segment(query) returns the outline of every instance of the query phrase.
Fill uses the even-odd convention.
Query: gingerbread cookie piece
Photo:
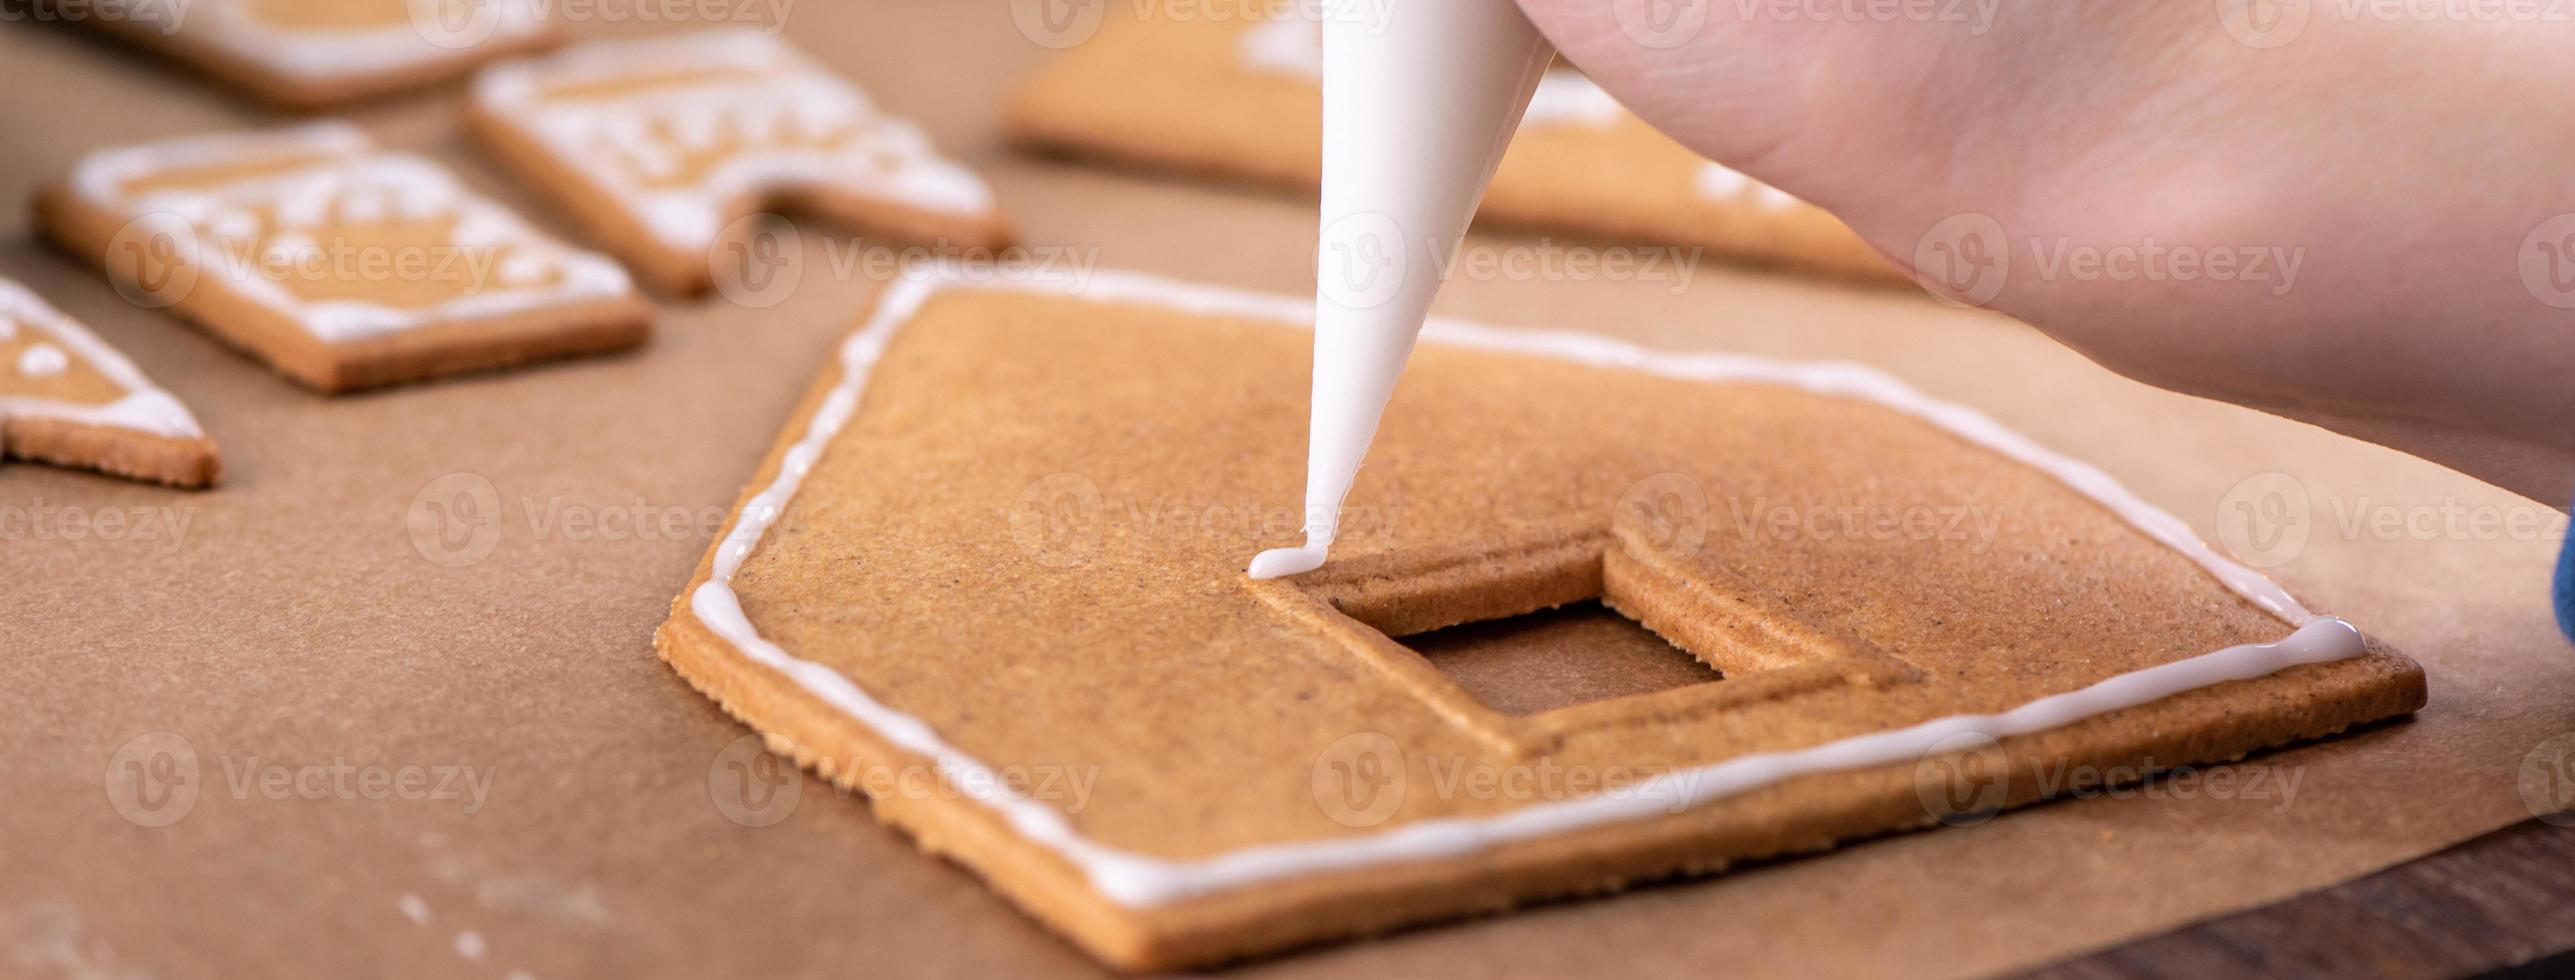
[[[1319,183],[1321,162],[1320,32],[1317,23],[1245,9],[1242,16],[1111,18],[1095,36],[1060,55],[1019,91],[1006,122],[1015,139],[1033,147],[1312,188]],[[1740,258],[1888,282],[1904,280],[1902,272],[1831,214],[1694,154],[1630,114],[1581,74],[1561,67],[1547,73],[1480,207],[1480,221],[1705,248]]]
[[[220,475],[218,450],[183,404],[147,379],[131,362],[80,324],[16,282],[0,279],[0,455],[98,471],[186,488],[210,487]]]
[[[2421,669],[2222,556],[2100,472],[1867,368],[1648,351],[1594,337],[1431,324],[1351,499],[1332,564],[1302,577],[1254,582],[1242,573],[1249,556],[1297,536],[1311,308],[1298,302],[1128,275],[1003,282],[951,270],[893,285],[808,393],[657,637],[657,650],[695,685],[825,777],[869,794],[878,813],[1113,966],[1169,969],[1725,866],[2013,806],[2161,767],[2211,763],[2417,709],[2426,697]],[[1514,643],[1489,635],[1557,607]]]
[[[617,251],[649,284],[675,294],[694,294],[712,285],[711,258],[742,230],[735,220],[773,208],[793,209],[908,240],[960,248],[999,248],[1010,236],[989,189],[973,171],[938,154],[916,125],[878,112],[864,93],[769,35],[747,29],[594,44],[488,69],[475,84],[472,113],[476,131],[499,157],[553,197],[605,247]]]
[[[63,12],[63,18],[89,24],[242,88],[269,103],[285,108],[310,109],[420,86],[456,77],[489,60],[551,44],[556,34],[542,15],[542,0],[190,0],[186,2],[87,3],[76,17],[69,12],[74,0],[40,0]]]
[[[383,150],[347,124],[319,123],[286,130],[192,138],[93,152],[38,199],[39,221],[50,236],[77,258],[102,265],[119,288],[142,305],[164,307],[312,389],[336,392],[560,356],[632,347],[646,339],[650,315],[624,271],[605,256],[568,247],[535,229],[505,207],[470,191],[445,166],[419,155]]]

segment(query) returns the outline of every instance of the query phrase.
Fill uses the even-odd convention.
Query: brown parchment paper
[[[23,201],[91,146],[271,121],[214,85],[51,24],[0,27],[0,267],[84,320],[193,406],[226,453],[226,485],[195,495],[15,463],[0,474],[0,974],[36,976],[398,976],[1091,975],[1097,969],[952,868],[927,859],[819,781],[758,781],[756,744],[651,656],[648,636],[812,371],[874,288],[848,240],[805,234],[801,279],[777,305],[663,304],[654,342],[637,354],[338,399],[308,395],[36,246]],[[2092,459],[2205,533],[2258,549],[2295,592],[2396,644],[2430,669],[2433,701],[2417,720],[2250,760],[2225,787],[2205,776],[1691,882],[1263,961],[1238,972],[1282,976],[1553,976],[1615,963],[1634,975],[1972,974],[2026,966],[2339,882],[2526,817],[2524,760],[2575,725],[2575,663],[2545,613],[2556,512],[2408,458],[2276,419],[2154,391],[2109,375],[2015,324],[1906,295],[1729,269],[1712,262],[1652,279],[1467,273],[1451,283],[1442,311],[1493,323],[1597,330],[1658,346],[1866,360]],[[1015,27],[1006,4],[811,3],[788,7],[788,36],[987,172],[1028,239],[1088,262],[1294,294],[1310,288],[1311,210],[1296,197],[1025,159],[997,144],[993,123],[1007,89],[1048,51]],[[450,91],[350,113],[388,143],[426,150],[567,233],[463,144]],[[670,29],[628,8],[572,27],[577,36]],[[1476,236],[1495,257],[1561,254],[1532,236]]]

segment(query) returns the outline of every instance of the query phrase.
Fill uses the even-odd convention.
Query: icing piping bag
[[[1266,550],[1254,558],[1247,573],[1256,580],[1299,574],[1321,566],[1338,532],[1340,511],[1441,281],[1441,260],[1453,253],[1553,52],[1516,5],[1505,0],[1396,0],[1373,11],[1326,15],[1323,25],[1323,156],[1314,353],[1303,547]]]

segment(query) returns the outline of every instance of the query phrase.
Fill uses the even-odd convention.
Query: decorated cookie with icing
[[[703,291],[726,261],[721,249],[747,238],[746,218],[770,209],[789,209],[927,245],[982,249],[1007,244],[1008,231],[989,188],[973,171],[939,154],[915,124],[880,112],[866,94],[769,35],[752,30],[729,30],[635,41],[600,42],[488,69],[475,82],[472,111],[477,130],[494,153],[546,193],[654,286],[679,295]]]
[[[129,2],[79,3],[75,0],[39,0],[65,19],[92,25],[252,92],[264,101],[287,108],[315,108],[417,87],[453,78],[495,58],[550,44],[556,33],[543,17],[544,0],[133,0]]]
[[[1302,474],[1307,388],[1300,374],[1315,310],[1303,302],[1119,273],[1005,281],[937,268],[891,286],[810,388],[656,637],[658,651],[699,689],[822,776],[863,792],[889,821],[1112,966],[1167,970],[1814,850],[1891,831],[1977,821],[2095,779],[2214,762],[2416,710],[2426,698],[2422,669],[2217,552],[2101,471],[1868,367],[1649,351],[1589,335],[1430,322],[1343,515],[1331,563],[1309,573],[1256,582],[1242,572],[1250,554],[1297,540],[1298,508],[1277,499]]]
[[[441,164],[422,156],[380,148],[353,126],[319,123],[283,130],[189,138],[93,151],[39,198],[39,219],[49,236],[77,257],[100,265],[130,300],[174,313],[315,390],[335,392],[639,344],[648,332],[650,312],[614,260],[555,241],[500,204],[471,191]]]
[[[12,280],[0,279],[0,455],[104,472],[134,479],[196,489],[214,484],[221,470],[216,445],[206,437],[190,411],[168,392],[154,385],[126,358],[85,327]]]
[[[1020,88],[1006,122],[1014,138],[1025,145],[1159,167],[1227,174],[1305,187],[1315,186],[1321,174],[1321,49],[1318,23],[1247,4],[1242,16],[1113,18],[1092,39],[1063,53]],[[1580,73],[1560,66],[1545,74],[1478,212],[1487,222],[1628,240],[1702,246],[1737,258],[1894,283],[1905,277],[1854,232],[1823,210],[1697,155],[1631,115]]]

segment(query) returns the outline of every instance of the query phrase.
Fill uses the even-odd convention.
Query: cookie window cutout
[[[759,225],[747,220],[772,209],[821,219],[908,242],[959,249],[998,249],[1011,237],[990,190],[975,172],[939,154],[917,125],[880,112],[865,93],[764,32],[730,30],[639,40],[594,43],[489,69],[476,81],[472,119],[480,140],[658,289],[681,296],[703,292],[723,274],[753,278],[741,265],[761,257],[746,247]]]
[[[1718,670],[1595,598],[1518,616],[1453,626],[1397,639],[1478,701],[1512,716],[1528,716],[1559,708],[1721,681]]]
[[[357,128],[336,121],[275,130],[193,137],[94,151],[39,199],[40,224],[68,252],[95,261],[136,304],[172,312],[316,391],[337,392],[640,344],[651,316],[623,269],[607,256],[572,248],[534,228],[506,207],[471,190],[445,166],[425,156],[381,148]]]
[[[1551,752],[1567,735],[1615,729],[1638,729],[1767,701],[1781,701],[1850,682],[1881,688],[1917,679],[1921,672],[1845,633],[1802,619],[1787,602],[1728,570],[1693,518],[1673,514],[1672,498],[1703,499],[1705,491],[1678,473],[1641,479],[1590,526],[1488,545],[1357,555],[1291,579],[1246,582],[1257,596],[1355,659],[1391,677],[1453,723],[1511,756]]]
[[[111,3],[78,5],[87,15],[74,17],[71,0],[42,0],[38,6],[62,8],[65,19],[87,24],[245,90],[261,100],[286,109],[313,109],[392,93],[452,79],[487,61],[553,43],[557,33],[545,18],[542,0],[192,0],[182,3]]]

